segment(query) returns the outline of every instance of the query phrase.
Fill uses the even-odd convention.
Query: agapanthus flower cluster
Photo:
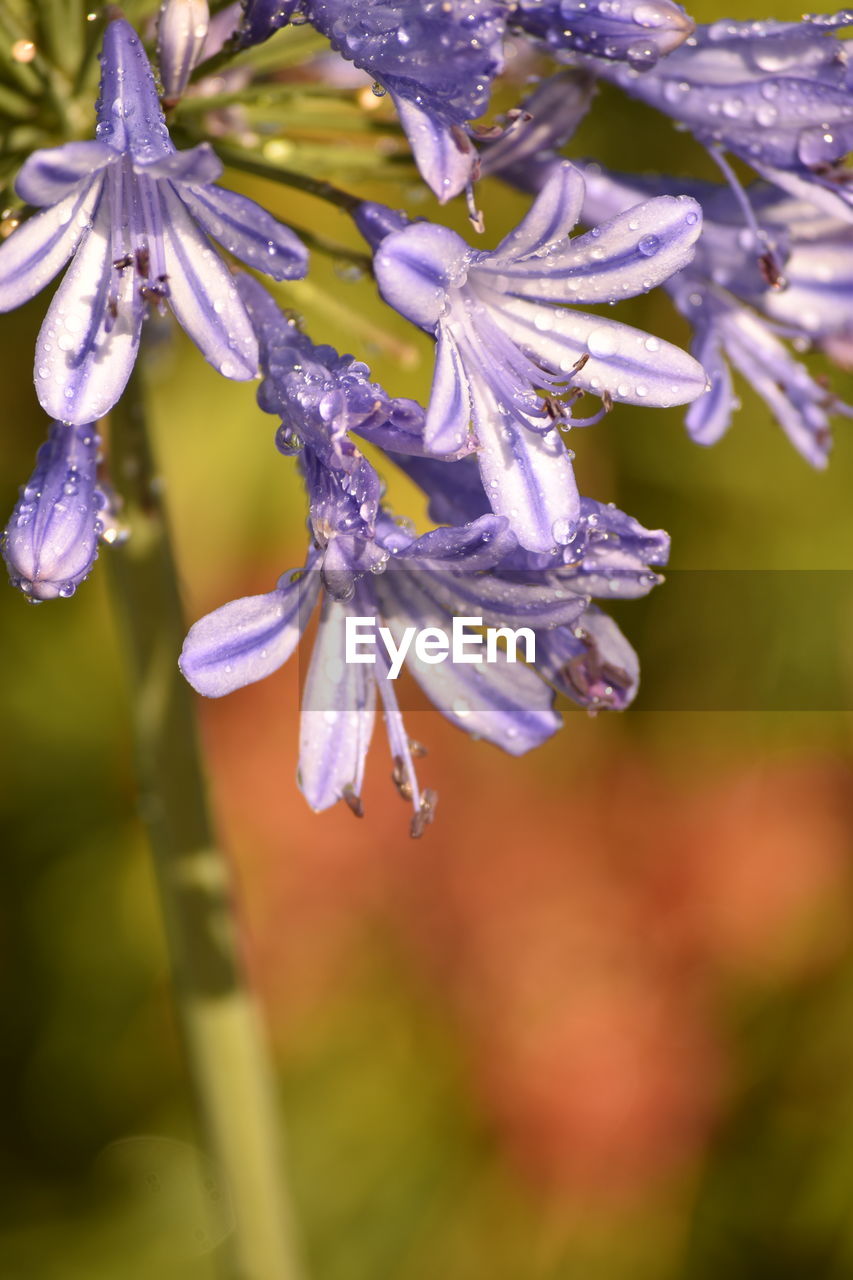
[[[492,664],[435,663],[406,652],[407,667],[435,707],[458,726],[517,755],[545,741],[560,725],[553,705],[556,688],[591,708],[627,706],[637,687],[637,658],[615,624],[593,606],[592,598],[642,595],[660,580],[652,567],[666,563],[669,541],[663,532],[649,532],[620,512],[586,502],[580,507],[570,543],[558,556],[538,556],[522,549],[508,519],[491,513],[472,458],[458,464],[399,458],[437,506],[442,524],[419,537],[381,505],[379,476],[348,435],[350,431],[422,456],[417,410],[369,383],[366,368],[328,347],[317,347],[275,308],[253,280],[240,285],[258,329],[265,377],[258,396],[261,406],[281,419],[277,440],[283,453],[297,453],[308,496],[310,540],[303,567],[284,573],[272,592],[226,604],[191,627],[181,658],[183,674],[200,693],[217,697],[269,675],[291,656],[318,601],[321,615],[306,680],[301,716],[299,784],[311,807],[321,811],[343,798],[360,815],[365,761],[373,729],[377,696],[382,703],[397,789],[413,806],[412,835],[420,835],[434,808],[434,795],[420,787],[396,692],[393,660],[406,629],[448,631],[454,618],[480,619],[486,626],[530,629],[536,655],[529,666],[502,649]],[[375,620],[392,638],[369,671],[345,658],[346,618]],[[458,472],[447,487],[443,482],[442,467]]]
[[[306,554],[267,593],[228,602],[190,627],[180,668],[196,691],[215,698],[271,675],[289,659],[318,616],[301,704],[299,787],[316,811],[344,800],[358,815],[377,705],[383,710],[395,785],[412,807],[411,834],[420,835],[435,812],[435,795],[419,781],[396,682],[404,667],[437,710],[458,727],[516,756],[544,743],[560,726],[560,694],[591,710],[626,708],[639,688],[639,658],[601,602],[643,595],[661,582],[670,542],[606,501],[579,495],[570,445],[613,412],[686,406],[686,427],[699,444],[715,443],[738,408],[732,370],[752,384],[799,452],[816,467],[827,464],[831,417],[853,414],[806,358],[812,346],[841,366],[853,365],[853,182],[844,160],[853,143],[853,92],[845,42],[834,33],[853,24],[849,11],[794,23],[728,21],[698,28],[676,0],[253,0],[210,13],[206,0],[166,0],[139,32],[115,9],[105,14],[98,102],[89,103],[95,137],[84,137],[80,103],[23,161],[15,180],[20,222],[0,246],[0,310],[21,306],[69,266],[49,305],[36,343],[34,390],[52,425],[4,534],[2,548],[12,581],[32,602],[70,596],[90,572],[101,542],[122,542],[103,437],[145,340],[146,318],[171,312],[219,374],[243,382],[261,376],[258,405],[278,420],[274,443],[303,479],[307,510]],[[476,185],[486,174],[526,192],[529,207],[494,248],[470,242],[445,223],[276,162],[288,153],[287,122],[263,117],[271,101],[298,101],[302,73],[292,53],[275,62],[300,27],[309,34],[312,94],[319,96],[317,51],[357,68],[392,105],[381,130],[398,128],[426,185],[443,205],[462,194],[476,232],[484,231]],[[205,108],[210,100],[235,113],[217,124],[229,164],[327,199],[351,217],[365,251],[340,250],[365,265],[387,309],[434,340],[432,383],[422,405],[402,369],[393,388],[373,382],[356,322],[350,355],[342,355],[282,308],[252,271],[290,285],[296,306],[311,247],[336,254],[322,236],[285,226],[251,198],[225,187]],[[690,130],[719,165],[720,182],[608,172],[595,157],[573,154],[575,128],[593,106],[597,79],[609,80]],[[630,324],[609,309],[661,286],[691,326],[690,352]],[[386,504],[384,477],[398,467],[419,487],[432,525],[420,531]],[[377,638],[374,661],[352,657],[349,624],[370,622]],[[469,650],[487,641],[489,662],[447,656],[439,637],[453,632]],[[498,121],[483,121],[496,85],[514,104]],[[348,91],[337,76],[326,107],[331,117]],[[727,157],[750,164],[757,179],[744,184]],[[525,70],[536,69],[536,91],[524,97]]]

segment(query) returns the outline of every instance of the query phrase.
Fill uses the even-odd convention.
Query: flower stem
[[[235,1226],[222,1246],[223,1274],[231,1280],[297,1280],[300,1275],[283,1177],[272,1075],[258,1014],[243,971],[227,861],[217,845],[206,801],[192,697],[176,666],[184,629],[173,555],[146,428],[139,376],[135,375],[111,419],[111,472],[124,498],[129,540],[111,550],[112,584],[120,616],[132,687],[141,815],[150,836],[175,984],[177,1007],[202,1124],[213,1161],[227,1189]]]
[[[216,152],[225,165],[280,183],[314,196],[351,213],[362,203],[362,199],[343,190],[326,181],[261,160],[236,148],[216,141]]]

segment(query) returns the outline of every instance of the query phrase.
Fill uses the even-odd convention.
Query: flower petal
[[[108,198],[102,197],[95,219],[50,305],[37,339],[35,365],[36,390],[42,407],[52,417],[79,425],[96,421],[115,405],[126,385],[135,360],[139,344],[142,312],[135,294],[134,272],[116,273],[112,259],[112,215]]]
[[[124,16],[110,16],[104,34],[101,62],[102,71],[98,109],[97,136],[119,152],[130,152],[136,162],[151,162],[174,151],[160,103],[152,71],[139,36]]]
[[[465,447],[468,437],[468,428],[471,415],[468,379],[453,336],[442,327],[439,331],[436,345],[434,373],[423,434],[424,445],[434,455],[454,455]]]
[[[316,601],[319,587],[319,575],[314,571],[294,579],[289,575],[283,576],[278,587],[270,593],[235,600],[206,615],[192,626],[186,638],[179,661],[181,672],[196,691],[208,697],[219,697],[265,678],[285,663],[295,649]]]
[[[561,692],[586,708],[622,710],[633,701],[639,687],[639,658],[614,621],[592,606],[584,612],[575,628],[561,628],[537,635],[536,669]]]
[[[182,186],[180,196],[202,228],[238,259],[277,280],[302,278],[306,274],[308,263],[308,252],[294,232],[282,224],[254,201],[238,193],[217,187],[193,187],[188,190]]]
[[[359,605],[325,600],[304,689],[300,726],[300,746],[298,783],[310,806],[316,811],[324,810],[348,794],[360,795],[366,756],[374,727],[376,690],[373,668],[368,664],[347,663],[345,653],[345,624],[347,616],[369,616],[359,596]]]
[[[584,196],[584,180],[579,170],[568,161],[557,166],[548,178],[522,221],[500,243],[494,252],[485,256],[478,268],[510,273],[513,265],[533,261],[537,275],[543,274],[543,268],[550,272],[550,259],[545,263],[537,255],[546,247],[568,236],[580,217]]]
[[[445,122],[438,115],[420,108],[407,97],[391,92],[401,124],[407,136],[419,170],[424,179],[442,203],[459,194],[470,180],[477,156],[475,148],[461,127]]]
[[[742,308],[729,312],[724,321],[723,340],[729,360],[764,400],[798,452],[816,468],[826,468],[831,441],[829,415],[832,410],[852,416],[853,411],[828,397],[826,389],[813,379],[804,365],[796,360],[763,320]]]
[[[257,373],[258,346],[246,309],[235,287],[233,277],[190,217],[180,197],[165,184],[159,189],[163,200],[163,241],[165,269],[168,277],[169,301],[175,316],[208,360],[226,377],[238,380],[252,379]]]
[[[38,454],[35,470],[22,490],[2,540],[2,552],[13,583],[32,599],[46,600],[70,596],[89,573],[96,558],[104,497],[97,487],[97,460],[100,441],[92,426],[76,427],[54,422]]]
[[[223,172],[223,165],[209,143],[205,142],[185,151],[174,151],[153,161],[140,163],[135,166],[138,172],[156,179],[167,179],[177,183],[196,184],[204,184],[216,182]]]
[[[73,195],[79,183],[96,174],[107,165],[118,160],[118,153],[102,141],[90,140],[69,143],[53,148],[36,150],[25,161],[15,180],[15,190],[21,199],[36,207],[52,205]]]
[[[467,664],[455,663],[449,659],[437,664],[424,663],[411,648],[406,659],[406,665],[431,701],[453,723],[474,735],[484,738],[514,755],[519,755],[542,743],[560,727],[560,718],[552,709],[553,693],[522,660],[510,663],[502,650],[498,650],[498,661],[493,663]],[[383,580],[379,589],[388,602],[387,623],[398,644],[405,626],[415,625],[419,630],[432,625],[449,632],[450,615],[434,603],[422,588],[420,574],[397,573]]]
[[[530,574],[523,582],[484,573],[424,573],[420,579],[425,593],[450,613],[457,616],[481,616],[486,626],[548,628],[576,623],[587,603],[587,598],[563,584],[548,571]]]
[[[445,527],[431,530],[414,541],[405,550],[405,559],[413,563],[418,569],[431,573],[441,570],[457,570],[474,573],[493,567],[515,549],[517,541],[505,519],[488,513],[461,526]]]
[[[388,304],[413,323],[433,333],[444,312],[448,288],[463,282],[472,251],[460,236],[449,228],[434,224],[423,222],[411,224],[398,231],[389,233],[381,243],[374,257],[374,269],[380,293]]]
[[[698,328],[692,348],[710,378],[711,387],[691,404],[685,417],[685,426],[692,439],[703,445],[711,445],[717,442],[729,428],[734,408],[734,393],[730,369],[722,354],[720,334],[713,323]]]
[[[90,225],[91,217],[102,188],[102,180],[95,180],[88,189],[76,191],[57,204],[30,218],[15,230],[0,246],[0,312],[12,310],[34,296],[63,268]]]
[[[500,307],[501,326],[515,342],[538,363],[555,372],[563,372],[571,384],[600,396],[606,391],[614,400],[659,407],[691,402],[707,388],[705,371],[692,356],[671,344],[621,323],[563,308],[549,308],[517,298],[505,298]],[[580,369],[574,367],[582,357],[589,357]]]
[[[571,462],[559,432],[554,427],[544,432],[526,428],[515,416],[503,415],[483,378],[479,375],[472,381],[474,423],[479,444],[478,457],[483,487],[494,512],[506,517],[521,546],[532,551],[549,551],[558,543],[568,538],[580,514],[580,501]]]
[[[502,274],[501,291],[532,300],[570,302],[581,306],[609,303],[640,294],[662,283],[690,262],[702,225],[702,207],[688,196],[662,196],[635,206],[579,237],[554,242],[545,256],[507,264],[491,256],[476,267],[478,277],[496,271]]]

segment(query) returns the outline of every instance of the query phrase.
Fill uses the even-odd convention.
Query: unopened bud
[[[55,421],[38,453],[35,468],[29,482],[23,487],[2,539],[2,552],[13,584],[32,600],[41,601],[73,595],[77,587],[87,576],[97,555],[98,541],[103,525],[104,496],[95,484],[99,439],[91,425],[77,427]]]
[[[210,18],[207,0],[164,0],[160,10],[158,22],[158,55],[165,102],[171,103],[180,99],[188,83],[191,72],[199,60],[207,35]]]

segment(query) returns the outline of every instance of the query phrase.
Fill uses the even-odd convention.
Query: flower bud
[[[19,499],[3,534],[2,552],[13,584],[34,601],[71,596],[90,571],[97,554],[98,539],[103,527],[102,511],[104,496],[96,485],[97,454],[100,441],[92,425],[78,426],[53,422],[46,441],[39,450],[34,471],[28,483],[21,488]]]
[[[160,10],[158,22],[158,55],[165,100],[169,102],[178,101],[186,88],[191,72],[198,61],[207,36],[210,17],[207,0],[164,0]]]

